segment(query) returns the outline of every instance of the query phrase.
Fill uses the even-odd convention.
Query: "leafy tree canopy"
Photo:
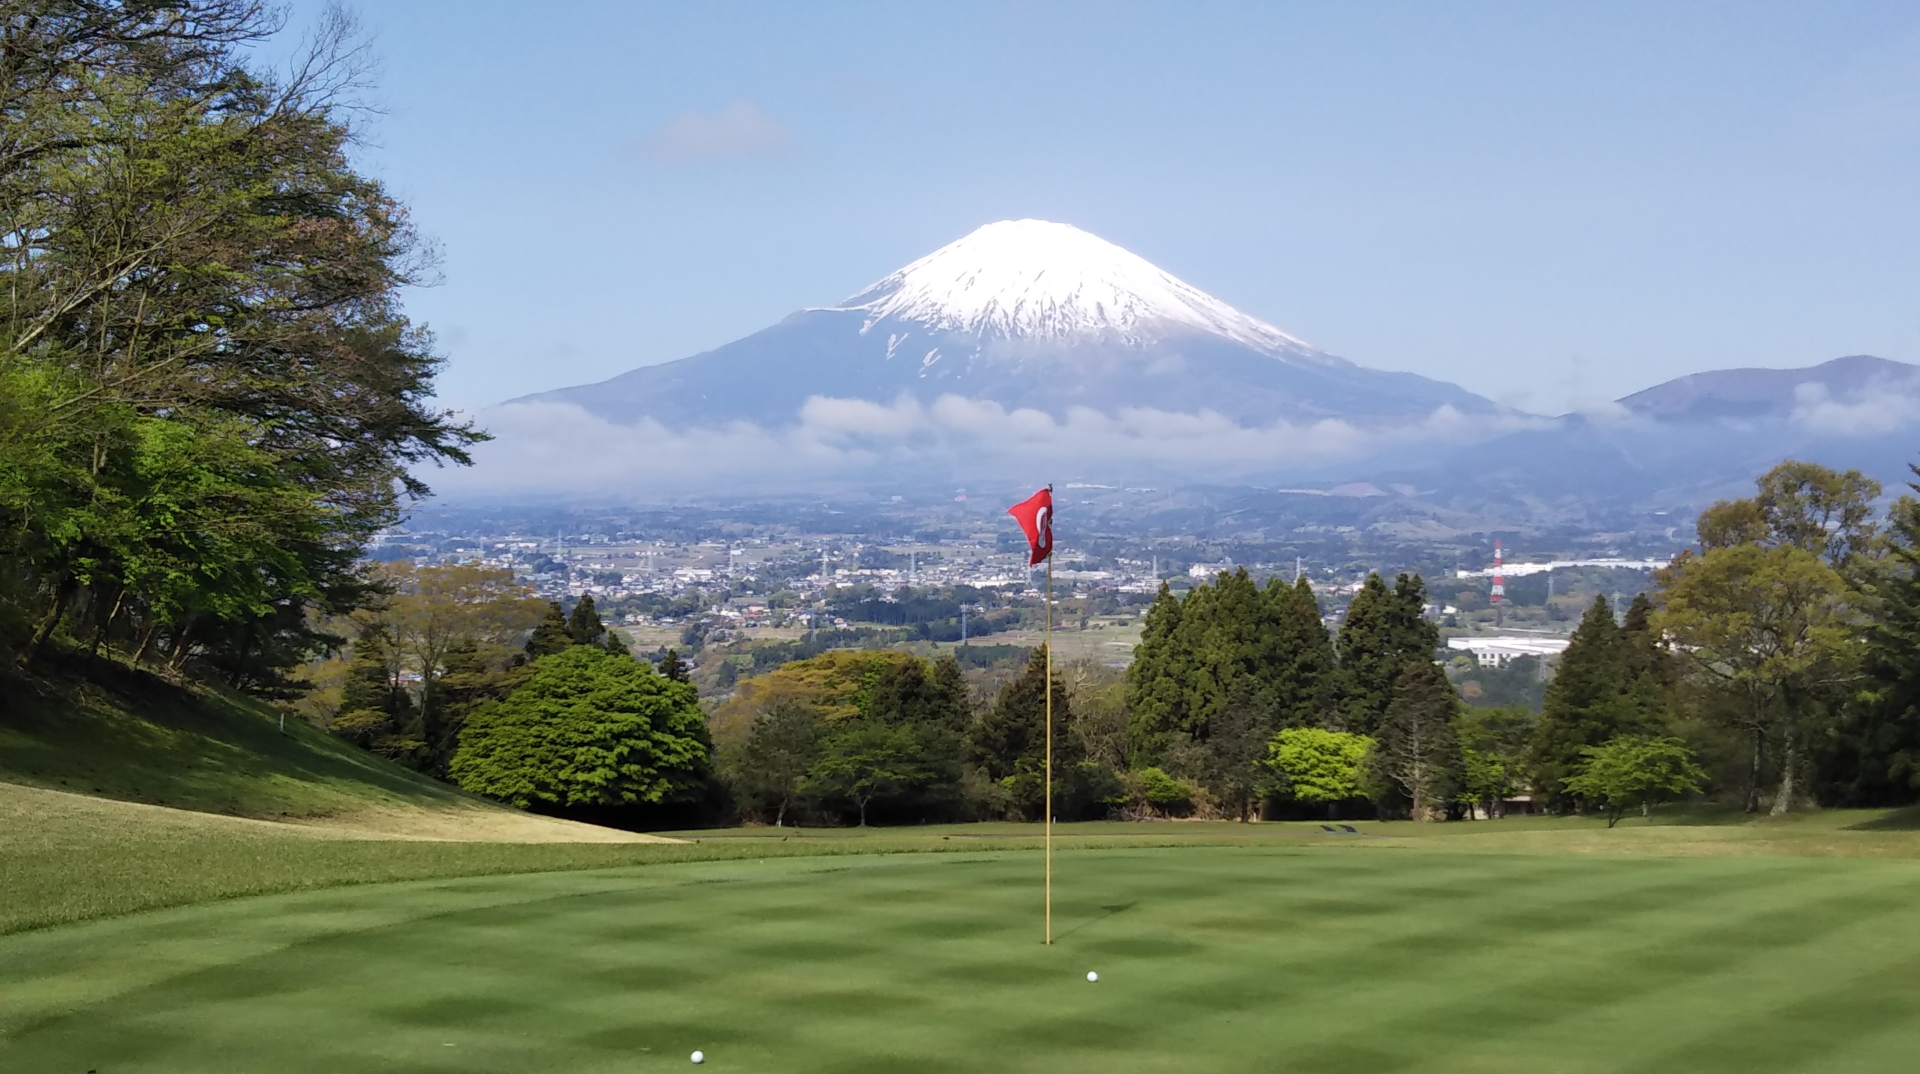
[[[503,699],[484,706],[468,719],[451,765],[451,775],[462,788],[524,808],[613,806],[681,800],[696,792],[709,768],[709,750],[705,721],[692,686],[667,680],[644,662],[588,646],[573,646],[540,660],[528,680]]]

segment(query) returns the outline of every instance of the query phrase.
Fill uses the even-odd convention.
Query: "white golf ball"
[[[695,1064],[703,1064],[705,1057],[702,1051],[697,1050],[691,1053],[691,1062]]]
[[[1097,972],[1089,971],[1086,976],[1087,982],[1098,982],[1098,976]]]

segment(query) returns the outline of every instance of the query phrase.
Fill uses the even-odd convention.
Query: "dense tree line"
[[[272,75],[242,61],[244,50],[278,30],[278,14],[255,0],[186,0],[164,4],[101,0],[0,3],[0,547],[0,649],[29,662],[57,643],[118,652],[128,660],[270,694],[287,690],[287,673],[329,642],[315,623],[365,604],[373,588],[357,562],[366,539],[427,489],[409,470],[421,462],[461,462],[478,433],[428,405],[439,360],[430,335],[401,314],[398,292],[431,270],[402,205],[348,161],[360,55],[346,21],[332,18],[288,74]]]

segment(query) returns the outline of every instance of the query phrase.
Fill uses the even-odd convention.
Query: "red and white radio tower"
[[[1504,625],[1504,610],[1503,605],[1507,602],[1504,590],[1503,555],[1500,541],[1496,537],[1490,602],[1496,613],[1496,629]]]

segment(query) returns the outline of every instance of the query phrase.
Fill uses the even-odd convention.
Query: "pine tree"
[[[1631,638],[1622,634],[1607,599],[1600,595],[1587,610],[1560,659],[1560,666],[1547,690],[1528,757],[1535,791],[1558,809],[1572,803],[1564,784],[1587,759],[1583,751],[1624,733],[1647,733],[1656,728],[1665,703],[1658,654],[1652,649],[1653,637],[1643,609]]]
[[[679,655],[676,649],[668,648],[658,665],[658,671],[670,681],[686,683],[690,681],[691,668]]]
[[[1818,782],[1829,805],[1894,807],[1920,800],[1920,500],[1905,495],[1888,510],[1888,555],[1868,570],[1874,615],[1867,631],[1863,670],[1870,687],[1846,712],[1837,729],[1836,740],[1819,767]]]
[[[1424,619],[1425,591],[1421,577],[1402,573],[1391,591],[1375,572],[1351,602],[1338,639],[1340,705],[1339,716],[1344,730],[1371,735],[1384,720],[1401,673],[1410,665],[1431,663],[1439,643],[1437,627]]]
[[[1275,702],[1275,719],[1279,727],[1323,726],[1331,715],[1336,667],[1332,637],[1321,619],[1321,609],[1306,577],[1302,574],[1291,587],[1269,582],[1267,598],[1274,605],[1275,635],[1279,661],[1267,684]]]
[[[402,733],[413,721],[415,711],[412,699],[397,681],[397,662],[389,633],[383,626],[376,624],[364,628],[353,643],[353,656],[342,689],[340,709],[332,724],[333,731],[368,747]]]
[[[1639,735],[1662,735],[1671,720],[1670,693],[1675,677],[1673,661],[1652,621],[1654,610],[1650,598],[1643,592],[1635,596],[1624,617],[1619,635],[1622,695],[1625,699],[1624,719]]]
[[[1015,805],[1027,817],[1040,817],[1045,769],[1046,648],[1035,647],[1022,674],[1004,687],[992,708],[974,727],[966,742],[968,760],[1010,791]],[[1070,699],[1058,674],[1052,682],[1053,754],[1056,778],[1085,759],[1077,737],[1063,732],[1072,722]]]
[[[569,631],[567,620],[559,603],[551,601],[544,618],[534,629],[525,646],[528,656],[535,659],[555,654],[573,645],[575,641]]]
[[[1389,799],[1403,796],[1415,820],[1440,819],[1461,785],[1465,766],[1453,724],[1461,703],[1441,668],[1430,660],[1408,665],[1397,680],[1387,712],[1379,728],[1369,765],[1376,792]]]
[[[1156,763],[1172,730],[1186,725],[1185,681],[1189,671],[1189,660],[1179,628],[1185,607],[1164,581],[1145,618],[1141,641],[1135,650],[1135,658],[1127,672],[1127,698],[1130,750],[1136,768]]]
[[[590,645],[605,648],[606,629],[598,614],[592,594],[587,592],[580,597],[567,621],[566,631],[575,644]]]

